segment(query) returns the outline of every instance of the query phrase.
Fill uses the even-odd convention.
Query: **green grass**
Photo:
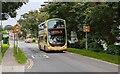
[[[81,49],[72,48],[68,48],[68,51],[74,53],[81,55],[90,57],[94,58],[105,61],[110,62],[116,64],[120,64],[119,60],[117,59],[120,59],[120,56],[116,55],[113,55],[100,52],[94,52],[89,50]]]
[[[39,44],[36,42],[32,42],[32,44]]]
[[[22,52],[20,48],[18,48],[18,54],[17,52],[17,48],[18,47],[14,46],[14,56],[16,61],[20,64],[25,64],[27,62],[27,58],[23,52]]]
[[[2,31],[3,34],[8,34],[8,32],[6,31]]]
[[[19,42],[23,42],[25,40],[19,40]]]
[[[2,58],[9,47],[9,45],[7,44],[2,44],[2,50],[1,48],[2,56]]]
[[[2,61],[2,59],[5,53],[9,47],[9,45],[7,44],[2,44],[2,47],[0,55],[0,65]]]

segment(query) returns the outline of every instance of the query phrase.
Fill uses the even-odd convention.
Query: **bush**
[[[3,43],[5,44],[9,44],[9,37],[5,37],[4,39],[3,37]]]
[[[72,43],[68,46],[71,48],[79,48],[80,46],[78,42],[74,42],[76,43]]]
[[[36,42],[36,40],[34,38],[32,42]]]
[[[90,50],[95,52],[99,52],[102,51],[102,50],[99,45],[95,42],[92,42],[88,44],[89,51]]]
[[[5,31],[3,35],[2,34],[3,43],[5,44],[9,44],[9,35],[7,34],[5,34]]]
[[[79,42],[80,47],[78,47],[82,49],[85,48],[86,39],[83,39],[79,41]]]
[[[108,50],[105,52],[109,54],[120,55],[119,51],[120,47],[118,46],[112,45],[108,45]]]
[[[6,31],[2,31],[3,34],[8,34],[8,32]]]

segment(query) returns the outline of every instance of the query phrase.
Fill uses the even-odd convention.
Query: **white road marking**
[[[50,57],[46,55],[42,55],[46,58],[50,58]]]
[[[28,59],[29,61],[29,67],[28,65],[27,69],[31,69],[33,65],[33,63],[32,59]]]
[[[32,55],[31,57],[34,59],[35,57]]]
[[[33,61],[31,59],[31,64],[29,68],[30,69],[31,69],[33,65]]]
[[[69,53],[72,54],[74,53]]]

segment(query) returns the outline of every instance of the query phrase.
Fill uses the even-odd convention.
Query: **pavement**
[[[25,68],[24,67],[26,66],[18,64],[15,60],[13,52],[13,43],[12,45],[11,43],[9,48],[4,55],[2,62],[2,72],[24,72]]]

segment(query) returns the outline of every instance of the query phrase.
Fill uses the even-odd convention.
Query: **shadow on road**
[[[45,51],[43,52],[50,53],[67,53],[64,51]]]

